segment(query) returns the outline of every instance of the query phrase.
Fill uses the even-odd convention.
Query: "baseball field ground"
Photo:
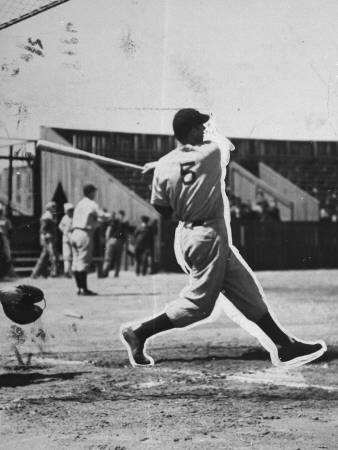
[[[45,291],[48,306],[41,320],[32,326],[16,327],[0,311],[0,448],[4,450],[98,449],[114,450],[173,449],[279,449],[283,450],[338,449],[338,270],[259,272],[258,277],[280,322],[294,334],[303,339],[325,339],[329,350],[321,359],[301,368],[290,370],[273,368],[266,353],[255,339],[248,335],[216,309],[211,323],[206,323],[189,330],[176,331],[156,337],[148,344],[148,351],[157,363],[153,368],[134,369],[129,364],[126,351],[117,335],[121,324],[162,310],[167,302],[174,299],[186,283],[186,276],[179,274],[157,274],[153,276],[137,277],[131,272],[122,272],[120,278],[97,279],[95,273],[89,276],[89,288],[100,292],[98,297],[77,297],[73,280],[63,278],[43,280],[19,280],[37,286]],[[2,288],[13,283],[2,283]]]

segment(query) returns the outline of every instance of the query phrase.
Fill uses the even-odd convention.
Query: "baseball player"
[[[66,277],[71,278],[72,274],[71,269],[72,254],[71,243],[71,237],[72,225],[74,209],[74,205],[71,203],[64,203],[64,211],[65,213],[59,224],[59,228],[62,233],[62,250],[64,266],[64,273]]]
[[[57,234],[56,211],[56,203],[53,201],[47,203],[45,211],[40,220],[40,242],[42,247],[42,251],[30,277],[33,278],[37,278],[40,276],[48,277],[48,263],[51,262],[50,275],[52,277],[57,277],[58,273],[59,257],[57,249]]]
[[[178,328],[191,326],[209,317],[218,298],[229,316],[260,341],[269,352],[273,365],[300,366],[320,357],[327,350],[324,341],[304,342],[293,336],[279,325],[269,308],[263,290],[255,276],[232,243],[231,238],[229,204],[225,191],[224,179],[231,152],[234,148],[231,142],[219,134],[211,123],[210,117],[193,109],[182,109],[175,114],[173,121],[173,128],[175,136],[181,145],[156,162],[145,164],[144,172],[155,168],[152,190],[151,202],[157,211],[167,218],[173,213],[180,221],[176,231],[175,242],[176,258],[186,272],[190,274],[190,283],[181,293],[178,299],[168,304],[165,311],[154,317],[142,320],[136,323],[123,325],[120,330],[120,337],[128,352],[130,362],[134,366],[152,366],[154,361],[146,352],[146,343],[149,338],[159,333]]]
[[[133,234],[133,238],[135,245],[135,259],[136,265],[135,269],[136,275],[146,275],[148,267],[148,261],[151,256],[153,248],[154,241],[153,234],[153,229],[149,223],[151,219],[147,216],[141,216],[141,223],[135,230]]]
[[[115,273],[113,277],[119,277],[123,253],[128,239],[129,227],[129,222],[125,218],[125,211],[121,209],[118,213],[117,217],[115,217],[115,213],[112,214],[110,222],[108,226],[105,234],[106,238],[106,245],[104,258],[104,262],[102,272],[103,277],[108,277],[110,268],[114,268]]]
[[[90,269],[93,252],[93,235],[98,222],[98,217],[102,220],[108,220],[111,216],[99,208],[98,204],[94,201],[97,189],[94,185],[88,184],[83,187],[84,196],[75,207],[73,218],[71,240],[73,261],[72,264],[72,270],[78,290],[78,295],[90,296],[98,295],[87,288],[87,273]]]

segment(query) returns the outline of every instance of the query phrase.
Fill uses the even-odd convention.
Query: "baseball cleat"
[[[126,348],[128,353],[129,361],[133,367],[150,367],[154,365],[154,360],[150,356],[145,353],[144,344],[137,336],[132,327],[126,327],[120,329],[120,339]]]
[[[78,292],[78,295],[85,296],[97,296],[98,294],[92,291],[87,289],[88,290],[81,290],[83,291],[79,290]]]
[[[278,350],[278,354],[280,365],[291,367],[298,367],[306,364],[318,358],[324,354],[327,349],[326,345],[324,341],[320,341],[313,343],[307,343],[299,341],[295,341],[295,342]]]

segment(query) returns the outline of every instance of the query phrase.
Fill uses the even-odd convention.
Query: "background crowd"
[[[130,265],[134,267],[136,275],[145,275],[155,273],[157,265],[154,255],[154,244],[158,229],[157,223],[146,216],[142,216],[139,224],[130,224],[124,210],[110,212],[105,208],[100,209],[95,203],[96,217],[90,226],[90,247],[89,251],[96,259],[96,265],[92,265],[92,257],[79,272],[98,271],[98,276],[105,279],[112,271],[115,277],[119,277],[120,270]],[[72,239],[74,229],[73,222],[73,216],[77,205],[68,202],[63,205],[64,210],[60,213],[55,202],[51,201],[45,205],[45,210],[40,219],[40,236],[41,254],[31,274],[31,278],[64,276],[70,278],[74,277],[73,261],[75,248]],[[231,221],[274,222],[281,221],[280,211],[275,201],[266,199],[264,193],[258,190],[254,201],[249,204],[227,191],[230,204]],[[5,207],[0,203],[0,280],[16,278],[12,260],[10,245],[12,233],[12,222],[7,218]],[[335,191],[330,191],[320,210],[320,222],[338,222],[338,199]],[[91,185],[86,185],[93,188],[92,192],[96,192],[96,188]],[[312,194],[316,196],[315,188]],[[88,217],[83,219],[86,223]],[[82,228],[77,226],[78,231]]]
[[[130,224],[124,210],[109,212],[106,208],[102,208],[94,201],[97,189],[92,185],[83,186],[84,197],[76,205],[68,202],[63,205],[64,209],[61,218],[54,200],[45,205],[45,210],[40,219],[39,237],[41,248],[41,253],[32,272],[31,278],[64,276],[75,279],[79,295],[96,295],[87,288],[87,273],[97,270],[99,278],[107,278],[111,271],[117,278],[128,257],[129,263],[134,266],[136,275],[146,275],[156,272],[156,263],[154,255],[154,244],[157,231],[157,223],[146,216],[142,216],[139,224]],[[10,221],[6,219],[7,228],[0,220],[1,233],[5,236],[5,228],[7,237],[11,229]],[[9,240],[7,239],[7,246],[9,255]],[[59,249],[61,249],[62,258],[60,258]],[[95,266],[92,262],[96,257]]]

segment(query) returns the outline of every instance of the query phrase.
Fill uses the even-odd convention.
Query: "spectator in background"
[[[56,211],[56,204],[54,201],[47,203],[45,213],[41,216],[40,223],[40,243],[42,247],[42,251],[32,273],[31,278],[38,278],[40,275],[47,278],[50,274],[51,277],[57,277],[58,273],[59,257],[57,249],[57,234]]]
[[[13,228],[10,220],[6,217],[4,206],[0,203],[0,238],[1,240],[0,244],[1,258],[1,277],[5,277],[16,278],[16,276],[13,265],[12,261],[10,245],[10,240],[12,233]]]
[[[323,222],[329,222],[330,220],[330,215],[326,208],[324,207],[323,206],[320,210],[320,221]]]
[[[59,226],[59,228],[62,233],[62,249],[64,268],[64,275],[68,278],[72,277],[71,265],[72,259],[71,236],[73,217],[74,209],[74,205],[71,203],[64,203],[64,210],[65,214],[61,220]]]
[[[279,222],[281,219],[280,215],[280,211],[275,200],[273,200],[269,205],[267,210],[266,213],[266,221],[270,221]]]
[[[129,222],[125,219],[125,210],[120,210],[115,217],[115,213],[112,213],[111,220],[107,228],[106,233],[106,246],[105,250],[104,263],[102,273],[102,277],[109,277],[109,269],[114,269],[114,277],[118,277],[120,270],[123,252],[126,245],[128,239],[129,229]]]
[[[135,247],[136,272],[136,276],[141,274],[146,275],[149,263],[149,259],[151,255],[154,244],[154,239],[153,230],[149,223],[151,219],[147,216],[141,216],[141,223],[135,230],[133,235],[133,239]]]
[[[256,198],[256,206],[261,208],[261,215],[260,219],[261,221],[265,221],[269,207],[269,204],[265,197],[264,191],[258,190]]]
[[[241,202],[240,205],[240,218],[244,220],[246,220],[250,219],[251,210],[250,209],[249,205],[247,203]]]
[[[105,220],[109,220],[110,215],[104,212],[94,200],[96,195],[97,188],[93,184],[88,184],[83,187],[84,197],[79,201],[74,210],[71,239],[72,253],[73,260],[72,265],[72,270],[78,290],[78,295],[98,295],[87,288],[87,274],[90,270],[92,261],[93,251],[93,240],[94,232],[98,224],[98,219]]]
[[[316,198],[318,198],[318,194],[320,193],[318,193],[318,189],[317,187],[313,187],[311,191],[311,195]]]
[[[256,203],[257,202],[252,202],[250,210],[250,214],[249,216],[250,220],[255,221],[261,221],[263,216],[263,211],[262,206]]]

